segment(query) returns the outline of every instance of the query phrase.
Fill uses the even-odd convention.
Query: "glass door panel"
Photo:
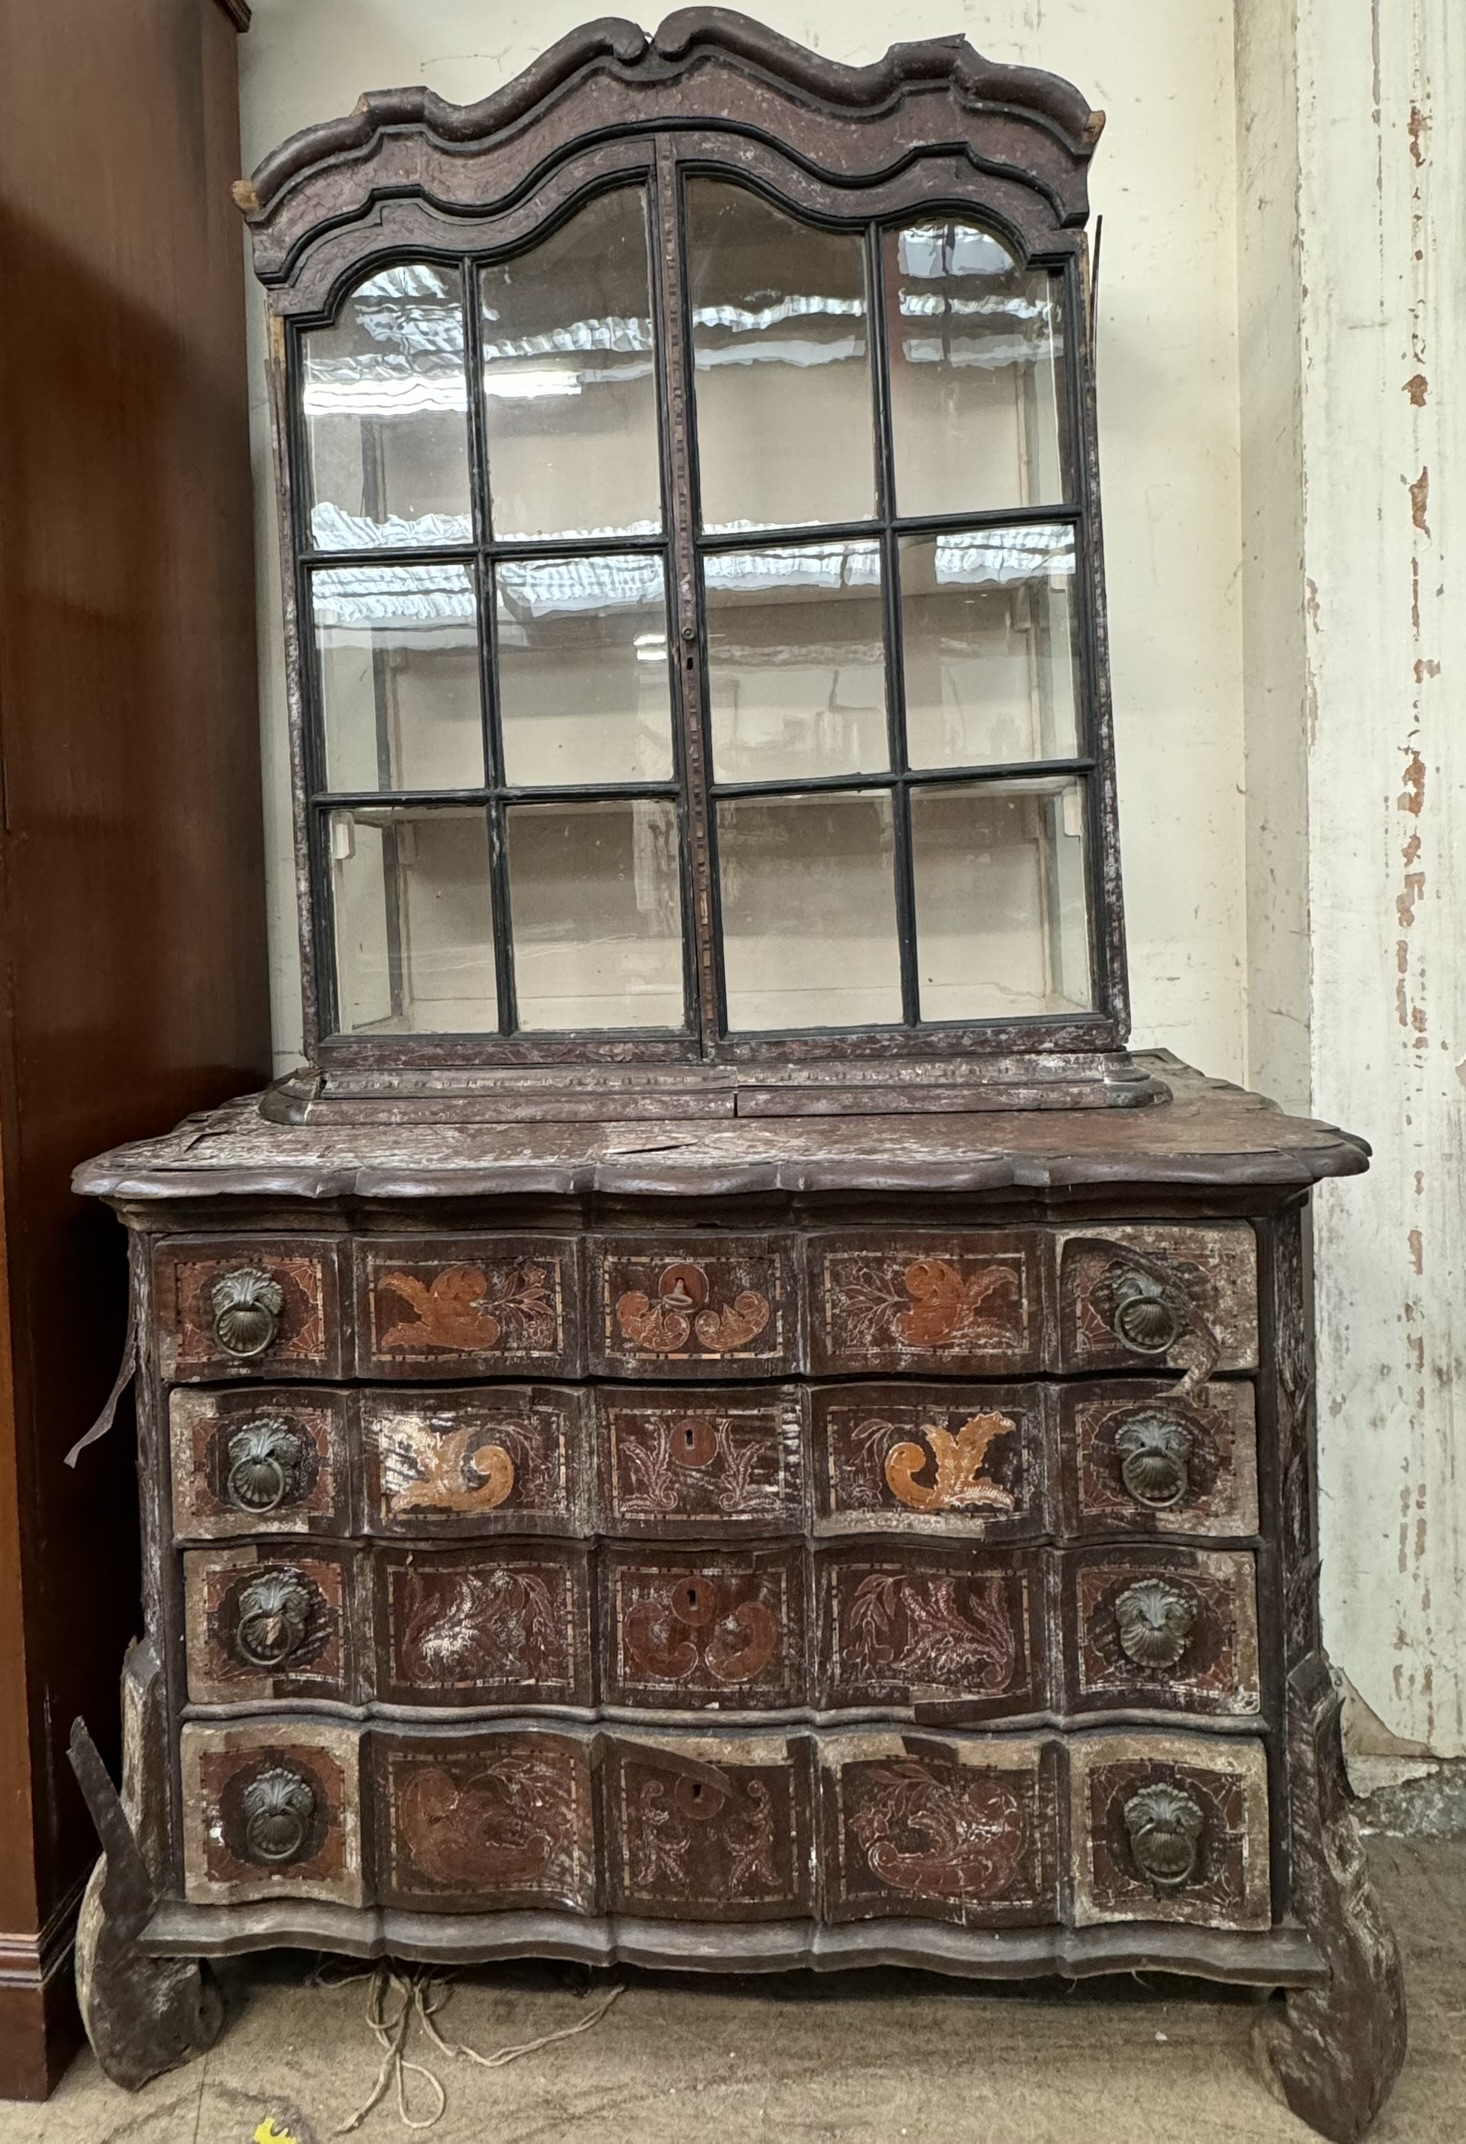
[[[1077,780],[1030,783],[956,784],[913,789],[911,797],[920,1014],[925,1021],[997,1020],[1084,1012],[1091,1004],[1082,791]]]
[[[340,1029],[358,1034],[490,1032],[498,1027],[487,820],[481,809],[364,808],[329,815]]]
[[[900,544],[901,606],[909,763],[914,767],[977,766],[1033,759],[1073,758],[1077,752],[1077,690],[1073,590],[1076,558],[1072,530],[1061,524],[907,537]]]
[[[727,1026],[733,1032],[889,1024],[902,1018],[902,1000],[895,900],[893,806],[889,792],[847,791],[823,794],[727,799],[718,808],[718,848]]]
[[[883,605],[879,546],[875,543],[833,541],[821,544],[773,547],[761,551],[709,553],[704,562],[711,726],[715,778],[721,782],[764,781],[879,770],[888,767]]]
[[[480,281],[482,354],[492,525],[498,540],[655,532],[662,526],[655,345],[652,326],[646,201],[641,188],[622,188],[595,198],[540,245],[483,271]]]
[[[678,808],[670,797],[512,806],[507,815],[510,894],[518,1023],[523,1030],[681,1028],[685,1020]]]
[[[498,676],[505,780],[518,787],[670,779],[673,768],[665,570],[661,556],[633,553],[499,562],[495,570]]]
[[[711,532],[869,520],[875,511],[874,438],[864,246],[861,235],[809,227],[740,186],[700,177],[687,183],[687,273],[690,293],[702,525]]]
[[[409,565],[405,563],[319,570],[310,581],[324,721],[326,785],[334,791],[477,788],[484,780],[477,607],[473,577],[469,568],[450,564]]]
[[[302,338],[302,407],[307,443],[307,500],[311,541],[320,550],[463,544],[473,540],[461,278],[457,269],[421,262],[384,269],[357,287],[345,301],[336,325],[309,331]]]
[[[889,231],[883,243],[896,503],[906,518],[1059,503],[1067,497],[1061,440],[1062,288],[1059,278],[1045,270],[1020,268],[999,240],[972,223],[942,219]]]

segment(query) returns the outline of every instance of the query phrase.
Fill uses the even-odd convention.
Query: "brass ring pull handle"
[[[298,1499],[304,1484],[305,1442],[282,1417],[265,1416],[247,1424],[230,1437],[226,1449],[229,1468],[224,1489],[229,1503],[249,1515],[264,1515]]]
[[[267,1864],[282,1865],[300,1858],[308,1845],[318,1800],[310,1782],[299,1771],[281,1765],[260,1773],[246,1786],[242,1798],[245,1854],[248,1859]]]
[[[236,1653],[245,1664],[261,1670],[277,1670],[305,1645],[311,1635],[313,1590],[298,1573],[286,1570],[267,1571],[252,1581],[240,1592],[233,1643]]]
[[[253,1359],[265,1353],[275,1341],[284,1304],[283,1288],[267,1273],[255,1267],[242,1267],[220,1277],[209,1290],[213,1334],[219,1346],[228,1354],[240,1360]]]
[[[1134,1502],[1153,1510],[1169,1509],[1185,1501],[1190,1491],[1189,1465],[1194,1443],[1193,1432],[1179,1416],[1158,1412],[1136,1414],[1123,1424],[1114,1440],[1123,1486]]]
[[[1145,1579],[1126,1588],[1115,1600],[1116,1634],[1121,1651],[1132,1663],[1145,1668],[1175,1667],[1187,1651],[1198,1612],[1194,1597],[1158,1579]]]
[[[1182,1789],[1165,1783],[1157,1783],[1140,1790],[1125,1801],[1122,1811],[1136,1868],[1144,1880],[1159,1888],[1178,1889],[1197,1875],[1206,1816],[1199,1803]]]
[[[1128,1249],[1109,1268],[1109,1326],[1123,1346],[1137,1354],[1168,1357],[1185,1372],[1172,1391],[1177,1398],[1187,1398],[1208,1381],[1221,1357],[1221,1342],[1185,1285],[1164,1264]]]
[[[1112,1329],[1128,1348],[1148,1354],[1166,1354],[1186,1331],[1186,1319],[1177,1307],[1166,1284],[1147,1272],[1138,1270],[1122,1272],[1113,1287]]]

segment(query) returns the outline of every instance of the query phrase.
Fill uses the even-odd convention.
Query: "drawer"
[[[465,1236],[357,1239],[352,1252],[358,1341],[357,1375],[380,1379],[453,1377],[462,1374],[576,1377],[582,1373],[577,1246],[572,1238],[517,1236]]]
[[[1256,1571],[1252,1554],[1242,1551],[1155,1548],[1142,1550],[1095,1549],[1066,1552],[1060,1560],[1060,1626],[1063,1633],[1068,1710],[1167,1709],[1214,1715],[1255,1715],[1260,1709]]]
[[[816,1559],[819,1703],[824,1710],[891,1706],[935,1720],[971,1721],[1031,1714],[1046,1706],[1041,1568],[1036,1551],[989,1558],[924,1543],[899,1550],[822,1550]]]
[[[195,1704],[229,1704],[292,1699],[355,1702],[358,1696],[352,1636],[355,1623],[356,1551],[316,1544],[298,1555],[282,1554],[282,1545],[256,1544],[188,1551],[183,1558],[188,1694]]]
[[[1244,1931],[1266,1929],[1271,1923],[1266,1753],[1259,1742],[1138,1733],[1077,1738],[1070,1748],[1071,1833],[1074,1853],[1074,1923],[1080,1927],[1111,1922],[1173,1922]]]
[[[599,1388],[594,1403],[601,1528],[623,1535],[801,1530],[804,1524],[804,1396],[798,1387],[756,1388]]]
[[[805,1615],[805,1553],[802,1546],[759,1547],[738,1551],[612,1547],[601,1551],[602,1702],[613,1706],[740,1711],[794,1708],[804,1701]]]
[[[799,1296],[789,1239],[719,1234],[715,1236],[605,1237],[592,1240],[589,1262],[590,1345],[593,1371],[609,1377],[727,1379],[784,1375],[803,1368]]]
[[[342,1534],[350,1529],[348,1397],[340,1391],[261,1386],[213,1389],[181,1385],[169,1394],[173,1524],[179,1540],[221,1539],[246,1534]]]
[[[819,1750],[825,1918],[838,1922],[893,1917],[948,1921],[973,1928],[1053,1924],[1059,1918],[1059,1755],[1053,1744],[1021,1738],[907,1736],[865,1732],[820,1738]]]
[[[358,1730],[293,1720],[184,1725],[181,1732],[181,1808],[186,1900],[199,1905],[234,1904],[287,1898],[359,1907],[366,1899],[363,1867]]]
[[[962,1386],[909,1383],[872,1383],[815,1388],[811,1405],[817,1534],[864,1532],[934,1533],[992,1540],[1032,1538],[1045,1528],[1046,1418],[1052,1399],[1042,1386]]]
[[[1130,1225],[1059,1234],[1059,1319],[1062,1368],[1081,1371],[1165,1365],[1200,1372],[1254,1369],[1258,1361],[1256,1239],[1249,1224],[1238,1222],[1201,1227]]]
[[[532,1544],[432,1551],[387,1545],[375,1553],[375,1585],[379,1698],[398,1705],[447,1706],[591,1705],[592,1693],[588,1552],[581,1546],[544,1541]]]
[[[1112,1533],[1253,1536],[1259,1529],[1254,1388],[1246,1381],[1214,1381],[1184,1400],[1176,1395],[1174,1383],[1126,1379],[1063,1389],[1060,1396],[1063,1527],[1068,1534]]]
[[[296,1378],[340,1378],[347,1359],[336,1239],[286,1235],[265,1238],[165,1239],[154,1250],[156,1338],[160,1372],[165,1381],[268,1375]]]
[[[1035,1231],[902,1232],[814,1235],[807,1244],[811,1363],[815,1373],[928,1373],[1018,1375],[1042,1368],[1044,1344],[1043,1241]]]
[[[815,1906],[811,1821],[814,1798],[812,1748],[807,1738],[754,1737],[606,1740],[602,1765],[607,1872],[612,1910],[641,1917],[723,1922],[806,1917]]]
[[[575,1388],[531,1385],[363,1391],[358,1403],[367,1529],[376,1534],[446,1538],[511,1533],[577,1532],[587,1526],[589,1486],[585,1461],[588,1396]]]
[[[594,1913],[599,1903],[591,1742],[550,1732],[479,1731],[469,1738],[378,1732],[371,1755],[382,1903],[403,1910],[442,1913],[486,1912],[556,1907]]]

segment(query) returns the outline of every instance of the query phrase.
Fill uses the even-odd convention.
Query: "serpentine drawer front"
[[[843,1734],[662,1735],[507,1729],[428,1737],[393,1725],[364,1733],[283,1720],[273,1726],[184,1727],[184,1778],[197,1787],[186,1814],[187,1893],[195,1902],[336,1898],[415,1910],[506,1911],[547,1904],[587,1913],[715,1922],[824,1916],[836,1922],[907,1916],[980,1928],[1157,1920],[1253,1931],[1270,1923],[1267,1769],[1258,1743],[1152,1734],[1074,1738],[905,1735],[868,1727]],[[1074,1844],[1073,1885],[1063,1878],[1065,1818]]]
[[[575,1239],[526,1234],[389,1237],[334,1243],[309,1237],[163,1244],[155,1264],[163,1374],[197,1380],[232,1375],[340,1376],[348,1364],[362,1378],[569,1376],[700,1381],[815,1373],[995,1375],[1166,1366],[1204,1377],[1257,1366],[1256,1241],[1244,1222],[1202,1228],[1125,1226],[1082,1233],[1058,1229],[836,1233],[750,1237],[729,1233],[591,1237],[583,1261]]]

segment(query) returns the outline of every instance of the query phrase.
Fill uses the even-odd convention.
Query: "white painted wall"
[[[1466,728],[1451,698],[1466,667],[1466,603],[1445,593],[1456,525],[1448,471],[1465,466],[1466,133],[1435,122],[1437,101],[1466,65],[1466,14],[1458,0],[894,0],[760,0],[766,21],[837,59],[866,61],[895,40],[962,30],[986,53],[1068,74],[1110,118],[1092,173],[1094,205],[1106,218],[1100,303],[1101,439],[1122,820],[1136,1036],[1365,1131],[1378,1150],[1374,1174],[1320,1195],[1318,1238],[1326,1628],[1334,1654],[1390,1729],[1449,1753],[1466,1748],[1466,1497],[1452,1451],[1463,1332],[1462,1112],[1466,1105],[1466,961],[1454,959],[1452,890],[1466,883]],[[348,109],[362,90],[421,80],[460,102],[484,95],[594,9],[569,0],[259,0],[240,53],[246,165],[297,128]],[[299,1030],[278,587],[256,304],[254,373],[272,953],[279,1062],[294,1062]]]

